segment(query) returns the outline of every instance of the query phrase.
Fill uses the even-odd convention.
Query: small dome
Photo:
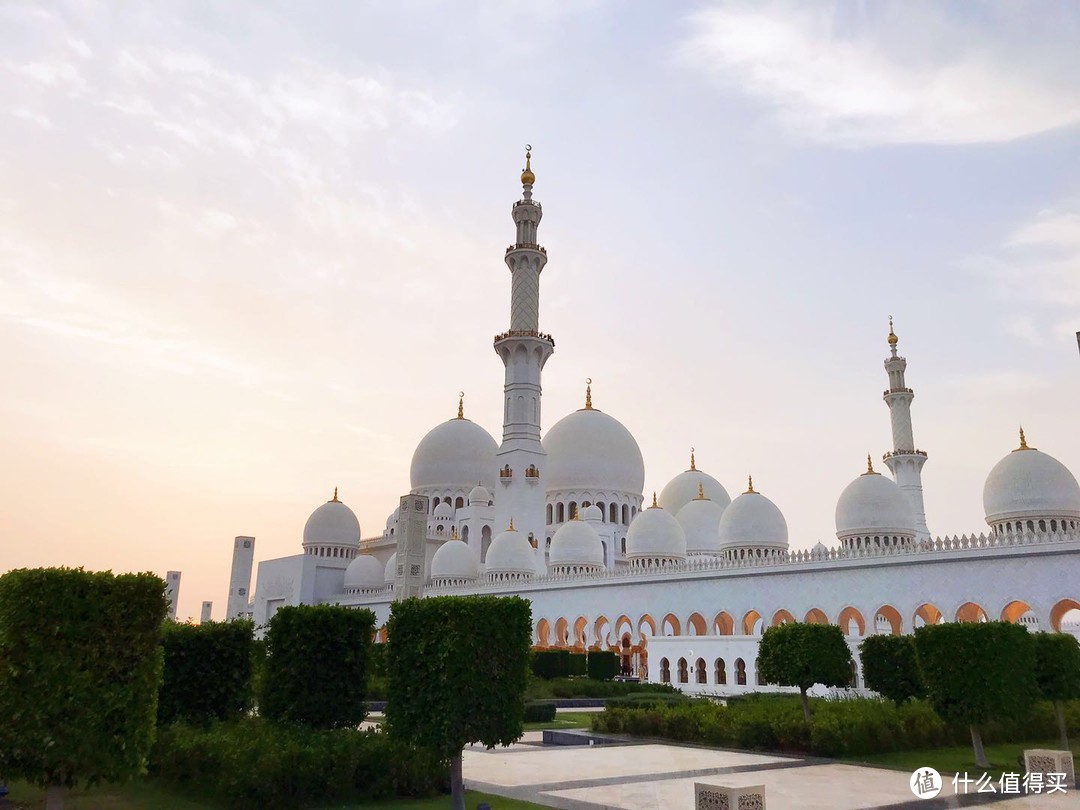
[[[472,487],[477,480],[490,487],[494,485],[495,455],[498,445],[489,433],[480,426],[465,418],[455,418],[438,425],[425,435],[416,448],[411,462],[410,477],[412,490],[459,488]]]
[[[488,489],[479,484],[471,490],[468,497],[468,504],[471,506],[488,506],[492,503],[492,498]]]
[[[657,506],[653,506],[638,513],[628,528],[626,536],[626,557],[632,560],[638,558],[684,559],[687,552],[687,543],[685,534],[677,519],[665,510]]]
[[[581,519],[587,521],[602,521],[604,516],[600,507],[595,504],[592,504],[581,511]]]
[[[718,527],[721,550],[741,548],[769,548],[783,550],[788,549],[788,527],[782,513],[771,500],[759,493],[751,490],[736,497],[724,511]]]
[[[869,471],[854,479],[843,491],[837,503],[835,513],[836,533],[839,538],[873,534],[893,534],[914,537],[916,533],[916,520],[914,507],[910,499],[891,478]]]
[[[632,434],[618,421],[597,409],[583,408],[559,420],[544,436],[542,443],[548,457],[545,479],[546,491],[587,490],[613,491],[639,496],[644,486],[644,464],[640,449]]]
[[[580,520],[573,520],[565,523],[558,529],[552,539],[550,550],[549,563],[551,567],[566,566],[587,566],[602,567],[604,563],[604,551],[602,542],[596,530],[587,522]]]
[[[396,527],[399,519],[400,509],[396,508],[388,517],[386,523],[386,529],[388,530]]]
[[[395,582],[396,576],[396,551],[390,556],[384,569],[384,584],[391,585]]]
[[[450,540],[438,548],[433,556],[431,564],[431,580],[476,580],[479,575],[479,562],[466,542],[458,540]]]
[[[995,465],[986,479],[983,494],[984,507],[987,523],[991,525],[1009,520],[1036,518],[1057,518],[1080,519],[1080,486],[1068,468],[1050,455],[1026,446],[1026,441],[1022,441],[1021,447],[1011,452]]]
[[[330,545],[358,547],[360,540],[360,528],[357,518],[350,508],[336,498],[335,492],[335,498],[317,508],[308,518],[303,531],[303,545]]]
[[[823,542],[819,541],[812,547],[812,553],[815,555],[823,555],[827,554],[829,550],[827,546]]]
[[[448,502],[444,501],[438,504],[433,511],[433,516],[438,519],[449,519],[453,517],[455,512],[454,508]]]
[[[384,569],[377,559],[367,554],[359,554],[353,559],[345,570],[344,579],[344,586],[346,590],[380,590],[385,586]]]
[[[695,498],[687,503],[677,512],[676,519],[682,528],[686,538],[687,551],[690,555],[699,554],[716,554],[720,552],[719,537],[719,524],[725,508],[709,498]]]
[[[677,515],[680,510],[698,496],[700,487],[706,497],[724,509],[732,500],[724,487],[713,477],[697,469],[690,469],[674,477],[662,490],[658,499],[661,507],[672,514]]]
[[[485,569],[488,574],[521,574],[534,575],[536,570],[534,550],[525,536],[514,529],[508,529],[495,537],[487,551]]]

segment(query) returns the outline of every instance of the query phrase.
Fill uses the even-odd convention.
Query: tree
[[[1026,714],[1038,693],[1035,677],[1035,651],[1033,638],[1023,626],[1004,622],[950,623],[920,627],[915,632],[915,650],[929,699],[935,710],[944,719],[969,725],[976,766],[989,768],[978,725],[995,718],[1005,722],[1019,720]]]
[[[0,745],[0,773],[9,778],[21,778],[46,788],[46,808],[62,808],[64,790],[77,785],[124,781],[146,771],[146,761],[154,739],[158,693],[162,676],[161,631],[168,608],[164,580],[151,574],[122,574],[58,568],[17,570],[0,577]]]
[[[252,622],[244,620],[236,620],[228,622],[208,622],[197,625],[166,623],[163,641],[164,659],[164,677],[159,697],[158,722],[165,723],[181,720],[199,722],[215,719],[223,720],[243,714],[250,706],[252,695],[252,678],[254,647]]]
[[[804,719],[810,723],[810,711],[807,690],[815,684],[837,687],[847,687],[851,679],[851,654],[840,628],[833,625],[788,623],[766,629],[762,637],[758,653],[758,672],[766,683],[799,687],[801,696]]]
[[[1044,698],[1053,702],[1057,719],[1062,750],[1069,750],[1069,746],[1063,706],[1063,701],[1080,698],[1080,644],[1074,636],[1063,633],[1034,633],[1036,661],[1035,672],[1039,690]]]
[[[874,635],[866,638],[860,645],[860,654],[863,676],[867,687],[898,705],[925,695],[925,690],[919,670],[912,636]]]
[[[387,667],[389,686],[386,720],[391,736],[438,752],[451,762],[452,808],[463,810],[462,748],[479,741],[489,748],[510,744],[522,736],[531,635],[531,608],[529,602],[519,597],[448,596],[398,601],[392,605],[388,628]]]
[[[259,713],[270,719],[321,728],[357,727],[366,715],[367,661],[376,618],[370,610],[328,605],[282,607],[271,619],[266,636],[266,655],[260,681]]]

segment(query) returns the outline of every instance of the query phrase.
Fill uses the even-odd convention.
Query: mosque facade
[[[946,621],[1009,620],[1043,631],[1075,631],[1080,602],[1080,487],[1072,473],[1052,456],[1028,445],[1025,434],[989,473],[983,491],[986,531],[958,537],[933,537],[927,526],[921,475],[928,454],[915,446],[906,364],[891,319],[885,367],[893,449],[881,459],[888,475],[874,468],[873,458],[839,496],[835,512],[837,544],[792,552],[786,520],[777,505],[749,481],[735,498],[690,455],[690,467],[645,501],[643,456],[634,437],[620,422],[593,405],[590,384],[582,407],[542,432],[542,371],[556,348],[553,338],[539,330],[540,277],[548,258],[537,237],[543,209],[533,197],[534,172],[527,152],[520,199],[511,206],[516,238],[504,254],[511,276],[510,326],[493,340],[505,372],[501,442],[466,417],[461,400],[455,417],[428,431],[413,453],[409,496],[424,496],[426,528],[423,547],[423,594],[521,595],[531,601],[536,648],[611,649],[620,654],[624,674],[673,683],[688,691],[722,694],[757,688],[756,649],[763,628],[789,621],[834,623],[843,629],[853,649],[869,633],[908,633],[918,626]],[[399,507],[390,514],[381,533],[363,537],[356,517],[335,492],[332,499],[315,510],[304,527],[301,554],[259,562],[253,599],[249,593],[255,538],[236,537],[229,595],[229,617],[249,615],[261,626],[283,605],[329,603],[372,609],[382,629],[403,578],[396,554],[404,519]]]

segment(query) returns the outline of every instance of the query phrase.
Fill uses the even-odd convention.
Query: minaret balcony
[[[886,397],[892,394],[901,394],[899,393],[914,394],[913,389],[904,387],[899,388],[894,388],[888,389],[883,392],[883,396]]]
[[[536,243],[518,243],[510,245],[506,250],[507,255],[508,254],[516,250],[529,249],[538,251],[546,256],[546,248]]]
[[[514,202],[512,207],[517,208],[524,205],[530,205],[542,210],[542,205],[537,201],[529,199],[527,200],[523,199]]]
[[[884,454],[883,455],[883,460],[887,461],[889,459],[894,457],[915,456],[919,456],[923,458],[927,458],[927,452],[917,449],[912,450],[898,449]]]
[[[495,345],[504,340],[517,337],[525,337],[538,339],[547,342],[554,348],[555,343],[551,335],[532,330],[510,330],[503,333],[496,335],[493,342]]]

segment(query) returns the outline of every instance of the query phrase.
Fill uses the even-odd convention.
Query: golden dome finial
[[[748,488],[744,494],[756,494],[753,486],[752,475],[748,475]]]
[[[655,490],[654,489],[652,500],[652,504],[650,508],[659,508],[657,501],[657,495]]]
[[[587,387],[586,391],[585,408],[589,410],[593,409],[591,395],[591,377],[586,379]]]
[[[333,496],[330,502],[340,502],[338,496],[338,487],[335,487],[334,490]]]
[[[867,471],[863,474],[869,475],[876,474],[873,468],[871,455],[869,452],[867,455]]]
[[[692,446],[690,453],[690,471],[696,471],[695,449]]]
[[[703,483],[699,482],[698,490],[698,494],[695,500],[703,500],[707,499],[703,491]]]
[[[459,404],[458,408],[457,419],[464,419],[463,406],[463,400],[464,392],[459,390]]]
[[[894,331],[893,318],[890,314],[889,319],[889,329],[888,344],[891,346],[896,346],[898,342],[898,338]]]
[[[1036,449],[1032,448],[1027,444],[1024,430],[1022,426],[1020,426],[1019,433],[1020,440],[1020,444],[1017,450],[1025,450]]]
[[[521,174],[521,181],[523,185],[533,185],[535,181],[535,176],[531,169],[531,145],[526,143],[526,165]]]
[[[512,516],[511,515],[509,522],[508,531],[516,531],[514,525]]]

